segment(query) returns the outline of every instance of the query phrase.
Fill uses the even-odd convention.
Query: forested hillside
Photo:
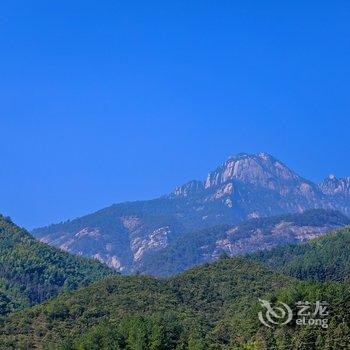
[[[111,269],[100,263],[87,258],[75,256],[64,252],[37,241],[29,233],[15,225],[10,219],[0,216],[0,316],[15,310],[41,302],[55,295],[64,290],[74,290],[81,286],[85,286],[94,281],[99,280],[109,275],[116,274]]]
[[[313,279],[321,281],[342,281],[350,276],[350,228],[346,228],[330,233],[306,243],[298,245],[290,245],[283,247],[278,247],[269,251],[263,251],[249,256],[249,259],[262,263],[285,274],[293,276],[302,279]]]
[[[48,302],[17,314],[12,315],[5,324],[0,343],[6,344],[7,349],[16,349],[21,347],[41,348],[46,344],[76,344],[76,348],[93,349],[93,347],[79,347],[78,344],[87,344],[103,337],[103,332],[112,332],[111,341],[115,339],[121,349],[157,349],[194,348],[208,341],[205,336],[213,331],[218,323],[232,316],[237,308],[244,308],[260,296],[270,291],[298,284],[295,280],[274,273],[263,267],[240,258],[234,259],[222,259],[214,264],[201,266],[176,277],[165,280],[141,276],[128,277],[124,276],[112,277],[72,293],[63,294]],[[101,323],[108,325],[105,329]],[[159,343],[164,345],[150,345]]]
[[[286,247],[244,258],[223,256],[216,262],[195,267],[179,275],[163,279],[139,275],[133,276],[111,276],[76,291],[67,291],[43,303],[3,317],[0,324],[0,349],[9,349],[122,350],[284,350],[348,350],[350,342],[350,318],[349,229],[345,228],[305,244]],[[322,300],[327,302],[331,310],[326,327],[307,325],[298,325],[294,320],[286,325],[275,325],[269,328],[259,322],[258,313],[262,310],[259,298],[276,303],[281,301],[288,304],[296,315],[298,301],[304,301],[312,303]],[[33,238],[2,217],[4,236],[11,250],[20,251],[27,240],[31,242]],[[37,242],[37,248],[51,263],[61,261],[71,269],[81,258],[71,257]],[[83,264],[70,276],[66,275],[66,281],[77,278],[83,285],[87,280],[77,271],[82,267],[96,272],[94,263],[83,259]],[[40,257],[27,260],[29,264],[43,269],[41,276],[44,289],[51,284],[44,284],[48,271],[41,264],[33,265]],[[57,282],[55,291],[65,289],[64,283],[59,287]],[[49,270],[58,271],[54,263]]]
[[[295,279],[274,273],[259,265],[242,258],[223,258],[215,263],[197,267],[169,279],[158,279],[142,276],[127,277],[123,276],[110,277],[100,282],[72,293],[65,293],[45,303],[9,316],[2,328],[0,339],[1,349],[19,349],[114,350],[118,349],[133,350],[205,350],[209,349],[222,350],[283,350],[287,349],[300,350],[346,350],[350,341],[349,325],[350,291],[349,282],[339,283],[301,282]],[[309,326],[299,326],[293,322],[288,325],[268,328],[260,323],[257,314],[261,309],[258,297],[268,300],[288,303],[294,310],[299,299],[314,302],[325,299],[332,307],[328,328]]]

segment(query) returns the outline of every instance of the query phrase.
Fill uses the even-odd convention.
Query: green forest
[[[21,349],[112,350],[116,349],[135,350],[207,350],[236,350],[240,349],[269,350],[277,349],[314,350],[336,350],[349,349],[350,339],[350,281],[349,277],[350,255],[348,251],[350,236],[350,229],[346,228],[326,235],[303,245],[282,247],[268,252],[233,258],[223,255],[217,262],[204,264],[172,277],[157,279],[146,275],[123,276],[94,261],[70,255],[35,241],[28,233],[14,225],[10,220],[2,217],[1,222],[1,304],[0,349]],[[291,306],[295,314],[297,302],[301,300],[312,302],[324,300],[329,303],[331,311],[328,318],[328,327],[300,326],[294,322],[269,328],[260,323],[257,315],[261,309],[259,298],[276,303],[281,301]]]
[[[8,218],[0,216],[0,315],[4,315],[12,311],[18,310],[41,302],[56,295],[61,291],[78,289],[78,287],[85,286],[93,282],[116,273],[104,265],[91,259],[76,256],[66,253],[42,243],[33,238],[28,232],[18,227]]]

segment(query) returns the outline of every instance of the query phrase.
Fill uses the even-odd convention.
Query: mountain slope
[[[192,181],[177,188],[170,194],[154,200],[116,204],[92,214],[70,221],[34,230],[33,234],[42,241],[68,251],[97,258],[120,271],[133,272],[143,259],[146,253],[153,253],[163,250],[179,237],[189,232],[225,224],[233,225],[250,218],[301,212],[305,210],[319,208],[339,210],[346,215],[350,215],[350,195],[345,189],[336,195],[330,191],[331,186],[324,183],[319,186],[301,177],[272,156],[266,153],[257,154],[240,154],[230,158],[222,165],[208,175],[206,181]]]
[[[296,350],[314,349],[347,350],[350,342],[350,286],[349,281],[342,284],[333,283],[303,282],[272,272],[257,264],[241,258],[224,258],[214,263],[196,267],[184,273],[169,279],[156,279],[144,276],[116,276],[71,293],[62,294],[46,303],[18,313],[10,315],[0,329],[0,349],[63,349],[67,350],[96,349],[102,350],[131,349],[203,350],[207,349],[230,350],[240,350],[244,349],[263,350],[292,348]],[[287,325],[268,328],[259,322],[258,312],[262,311],[258,298],[287,303],[296,315],[298,301],[303,300],[314,303],[318,300],[325,300],[330,304],[332,311],[328,318],[328,329],[317,326],[299,326],[293,322]]]
[[[73,341],[93,327],[100,325],[102,321],[114,324],[125,334],[123,327],[127,328],[128,332],[135,327],[140,328],[141,324],[132,325],[128,322],[134,322],[136,314],[144,320],[166,317],[176,321],[179,333],[174,341],[176,346],[181,343],[186,344],[189,340],[189,333],[196,331],[200,335],[210,330],[219,320],[230,316],[237,304],[244,306],[247,302],[247,296],[256,299],[267,292],[279,289],[284,286],[291,286],[297,283],[294,279],[274,273],[263,267],[240,258],[220,260],[216,263],[195,268],[183,274],[167,280],[159,280],[143,276],[115,276],[69,294],[63,294],[44,304],[11,316],[6,321],[0,333],[0,343],[8,349],[18,348],[20,343],[32,349],[60,343],[65,340],[72,345]],[[131,349],[151,349],[146,345],[142,347],[127,347]],[[157,332],[161,331],[161,327],[157,325]],[[166,350],[174,347],[165,347]],[[163,327],[167,324],[163,322]]]
[[[319,281],[342,281],[350,276],[350,228],[349,227],[330,233],[306,243],[298,245],[291,245],[283,247],[278,247],[269,251],[263,251],[249,256],[249,259],[262,263],[285,274],[294,276],[300,279],[315,279]]]
[[[338,212],[317,209],[298,214],[293,214],[250,220],[234,226],[227,225],[191,232],[180,237],[172,242],[165,248],[158,252],[146,253],[143,259],[137,267],[140,272],[157,276],[165,276],[181,272],[197,264],[214,261],[223,254],[231,256],[242,255],[261,250],[268,250],[277,246],[298,243],[310,240],[334,229],[350,224],[350,219]]]
[[[57,295],[60,291],[67,290],[72,290],[103,278],[109,275],[114,274],[112,270],[98,262],[86,258],[74,256],[39,242],[28,233],[14,224],[7,218],[0,216],[0,315],[3,315],[13,310],[38,303],[50,297]]]
[[[172,278],[158,279],[146,276],[113,276],[73,292],[60,294],[55,298],[26,310],[9,315],[0,322],[0,349],[63,349],[67,350],[96,349],[102,350],[131,349],[203,350],[207,349],[230,350],[240,350],[244,349],[263,350],[292,348],[296,350],[316,349],[347,350],[350,342],[350,292],[349,247],[350,228],[345,228],[302,245],[280,248],[245,258],[235,258],[223,257],[214,263],[198,266]],[[299,300],[314,304],[320,300],[327,301],[332,311],[327,317],[328,327],[305,325],[300,326],[293,321],[287,325],[268,328],[259,322],[258,313],[263,310],[258,299],[287,303],[296,315]],[[251,260],[255,259],[279,271],[275,272]],[[286,274],[314,280],[302,282]],[[329,282],[330,278],[342,283]],[[284,254],[276,254],[280,249]],[[327,279],[326,283],[319,282]]]

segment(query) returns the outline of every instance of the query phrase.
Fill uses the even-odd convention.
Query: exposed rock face
[[[297,175],[280,162],[270,155],[266,153],[260,153],[256,155],[240,154],[234,157],[230,157],[222,166],[209,174],[205,183],[205,188],[208,188],[222,184],[232,180],[238,180],[248,184],[258,185],[272,190],[276,190],[282,193],[287,193],[292,189],[290,185],[301,184],[303,180]]]
[[[350,219],[338,212],[318,209],[302,213],[250,220],[234,226],[219,226],[189,233],[180,237],[156,255],[146,256],[139,268],[142,272],[159,276],[165,276],[181,272],[195,265],[216,260],[224,253],[230,256],[243,255],[263,250],[268,250],[280,245],[294,244],[307,241],[342,226],[350,224]]]
[[[337,227],[332,225],[320,226],[299,226],[292,222],[282,221],[277,224],[273,225],[267,229],[256,228],[245,233],[245,236],[240,236],[234,234],[239,230],[239,226],[232,228],[225,233],[226,238],[222,238],[216,241],[215,247],[212,252],[210,261],[218,258],[222,252],[225,252],[232,256],[238,255],[242,255],[262,250],[270,249],[278,245],[295,244],[295,243],[304,242],[317,237]]]
[[[260,189],[265,191],[274,193],[283,199],[289,196],[295,196],[299,197],[299,204],[306,206],[316,206],[318,201],[321,200],[321,194],[317,186],[299,176],[282,163],[267,153],[260,153],[255,155],[240,154],[234,157],[230,157],[224,164],[209,174],[205,182],[205,189],[219,188],[219,192],[223,192],[229,195],[233,194],[234,183],[243,184],[247,186],[252,186],[252,189]],[[221,189],[228,189],[229,187],[230,191],[224,191]]]
[[[134,261],[140,261],[144,253],[151,251],[156,251],[166,247],[168,244],[168,234],[172,231],[170,231],[169,227],[162,227],[150,233],[145,239],[138,238],[134,239],[131,243],[131,248],[133,252]]]
[[[318,186],[298,175],[277,159],[267,153],[251,154],[239,154],[230,158],[214,171],[210,172],[205,181],[191,181],[177,188],[170,194],[154,200],[116,204],[92,214],[68,222],[34,230],[33,234],[40,239],[70,252],[96,257],[121,271],[132,271],[148,254],[155,254],[168,246],[173,240],[187,232],[223,224],[234,225],[244,220],[288,213],[300,213],[309,209],[319,208],[339,210],[345,214],[350,216],[350,178],[341,179],[331,176]]]
[[[342,178],[339,179],[333,175],[329,175],[319,186],[322,192],[327,195],[339,195],[350,196],[350,177]]]
[[[204,186],[202,182],[194,180],[193,180],[181,186],[176,188],[173,193],[172,195],[176,197],[185,197],[195,195],[199,193],[202,193],[204,189]]]

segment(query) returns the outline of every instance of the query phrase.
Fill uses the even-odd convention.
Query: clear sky
[[[0,211],[28,228],[76,217],[120,201],[152,198],[168,192],[178,185],[192,179],[201,179],[230,155],[240,152],[270,152],[306,178],[316,181],[331,173],[341,176],[350,175],[350,2],[317,0],[239,1],[226,0],[214,1],[119,1],[115,0],[93,1],[84,0],[32,1],[5,0],[0,2],[0,118],[1,124]]]

